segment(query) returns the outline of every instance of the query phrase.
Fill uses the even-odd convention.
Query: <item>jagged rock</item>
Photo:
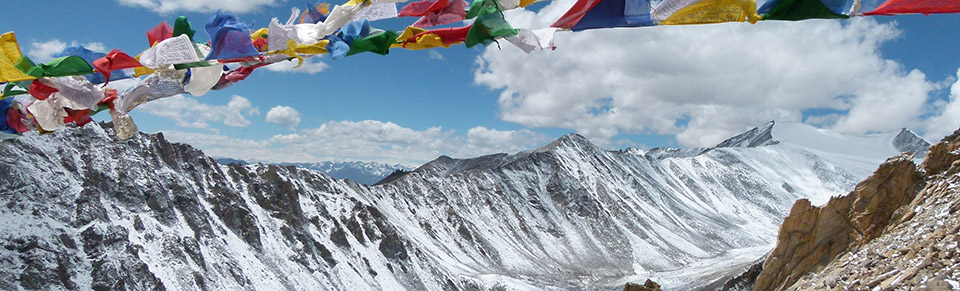
[[[648,278],[642,286],[636,283],[631,283],[629,282],[625,284],[623,291],[661,291],[661,286],[655,282],[649,279]]]
[[[893,217],[896,210],[912,201],[920,185],[921,176],[908,152],[889,159],[870,177],[859,184],[854,191],[845,196],[832,198],[824,207],[813,207],[808,199],[797,200],[780,228],[777,246],[768,257],[756,282],[755,290],[769,290],[782,289],[791,285],[806,273],[819,271],[839,255],[844,253],[851,247],[863,244],[879,236],[887,226],[897,218]]]
[[[857,189],[846,196],[835,198],[822,207],[811,207],[808,201],[798,201],[781,227],[777,246],[767,259],[754,290],[859,289],[865,288],[878,290],[913,289],[942,290],[950,284],[960,284],[949,280],[960,275],[960,265],[953,260],[942,260],[942,250],[956,250],[959,246],[955,232],[960,229],[960,214],[956,209],[960,202],[960,153],[960,130],[931,147],[919,172],[906,154],[892,158],[885,163],[869,178],[858,185]]]

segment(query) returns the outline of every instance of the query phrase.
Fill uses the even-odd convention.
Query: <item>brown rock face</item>
[[[660,285],[653,281],[649,279],[647,279],[643,286],[635,283],[626,283],[626,284],[623,290],[626,291],[660,291],[661,289]]]
[[[890,223],[899,219],[900,214],[896,210],[912,201],[922,185],[922,177],[912,160],[912,154],[902,154],[885,161],[873,175],[859,184],[854,191],[845,196],[832,198],[824,207],[815,207],[806,199],[798,200],[780,228],[777,246],[768,257],[756,282],[755,290],[778,290],[790,286],[806,273],[820,271],[836,257],[846,252],[851,246],[858,246],[880,236]]]
[[[958,247],[957,237],[952,235],[960,228],[960,201],[960,192],[956,186],[960,183],[960,129],[931,147],[922,166],[923,171],[918,171],[909,154],[902,154],[889,159],[870,177],[859,184],[854,191],[845,196],[832,198],[824,207],[813,207],[808,200],[798,200],[780,228],[777,246],[768,257],[756,282],[754,290],[809,289],[857,289],[878,287],[885,290],[906,286],[926,288],[936,287],[946,283],[937,281],[960,273],[953,249]],[[914,278],[922,278],[917,282],[909,281]]]

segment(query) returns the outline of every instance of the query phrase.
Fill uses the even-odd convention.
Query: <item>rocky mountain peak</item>
[[[541,148],[540,147],[540,151],[555,151],[562,148],[579,149],[597,149],[597,146],[590,141],[585,137],[579,134],[575,133],[570,133],[561,137]]]
[[[903,152],[909,151],[915,153],[919,158],[923,158],[931,144],[909,129],[902,128],[895,137],[892,143],[897,150]]]
[[[736,147],[756,147],[776,144],[780,142],[773,140],[772,132],[776,121],[770,121],[763,126],[755,127],[738,135],[730,138],[716,145],[715,148]]]

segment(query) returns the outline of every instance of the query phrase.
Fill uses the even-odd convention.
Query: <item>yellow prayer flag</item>
[[[313,44],[298,44],[295,39],[290,39],[287,44],[287,48],[283,50],[277,50],[269,52],[268,55],[283,54],[287,55],[298,60],[298,65],[294,68],[297,68],[301,66],[304,60],[304,58],[298,54],[312,55],[329,53],[328,52],[325,47],[329,42],[329,40],[322,40]]]
[[[153,74],[156,70],[145,67],[141,66],[142,67],[137,67],[133,68],[134,70],[134,77],[138,77],[151,74]],[[142,53],[135,57],[135,59],[139,62]]]
[[[257,39],[264,38],[268,35],[268,28],[261,28],[255,31],[256,32],[251,33],[251,41],[256,41]]]
[[[35,77],[25,74],[14,65],[23,57],[16,39],[14,32],[11,31],[0,35],[0,82],[11,82],[29,80],[35,79]]]
[[[739,22],[748,21],[751,23],[755,23],[762,18],[756,12],[756,4],[755,0],[702,0],[678,10],[660,23],[666,25],[703,24],[731,22]]]
[[[428,31],[425,29],[411,26],[406,28],[396,40],[400,44],[396,44],[391,47],[402,47],[409,50],[419,50],[440,47],[449,48],[451,45],[444,44],[441,37],[435,34],[431,33],[424,34],[416,38],[415,42],[407,42],[407,40],[419,34]]]

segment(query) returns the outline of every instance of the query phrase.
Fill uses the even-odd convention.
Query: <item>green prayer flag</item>
[[[195,35],[195,30],[191,29],[189,22],[185,16],[179,16],[175,21],[175,22],[172,34],[173,38],[183,34],[186,34],[191,41],[193,41],[194,33]]]
[[[371,52],[383,55],[387,55],[392,44],[397,43],[396,40],[400,35],[394,31],[386,31],[384,32],[368,36],[361,39],[354,39],[350,46],[350,48],[346,55],[349,56],[363,52]]]
[[[179,64],[175,64],[174,67],[175,69],[180,70],[190,68],[203,67],[207,67],[215,65],[210,63],[212,62],[208,61],[200,61],[198,62]],[[215,64],[218,65],[220,64]]]
[[[18,83],[10,82],[5,85],[5,86],[2,93],[2,97],[0,97],[0,99],[3,99],[12,96],[26,94],[29,92],[22,90],[14,90]]]
[[[480,44],[488,45],[493,42],[498,37],[504,37],[514,35],[518,33],[505,19],[502,12],[493,0],[487,0],[484,2],[492,2],[493,6],[488,6],[481,10],[476,20],[466,35],[465,44],[468,48]]]
[[[93,67],[83,59],[77,56],[70,56],[60,57],[43,64],[37,65],[27,57],[23,56],[15,66],[26,74],[37,78],[50,77],[57,77],[89,74],[94,72]]]
[[[471,4],[466,14],[465,19],[471,19],[485,13],[495,13],[500,11],[499,7],[494,0],[474,0]]]
[[[61,57],[39,65],[43,68],[44,76],[50,76],[55,77],[90,74],[94,72],[93,67],[83,59],[77,56],[67,56]]]
[[[768,12],[762,15],[764,20],[786,20],[793,21],[809,19],[846,19],[850,17],[843,14],[839,14],[832,11],[819,0],[784,0]]]
[[[29,75],[36,78],[43,78],[43,70],[32,61],[29,57],[23,56],[16,62],[15,66],[19,69],[25,74]]]

